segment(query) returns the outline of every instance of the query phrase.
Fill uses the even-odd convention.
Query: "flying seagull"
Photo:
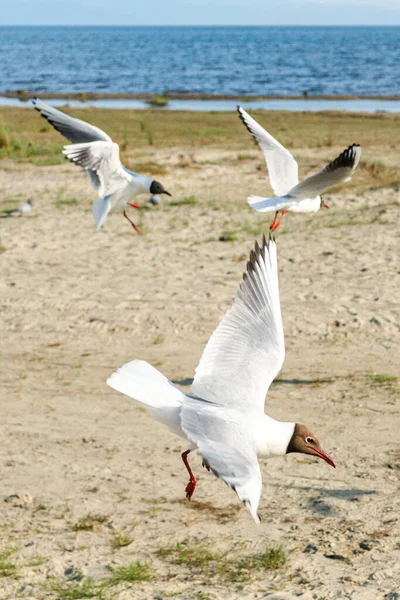
[[[141,205],[131,202],[140,193],[163,194],[171,195],[159,182],[131,171],[121,164],[119,154],[119,146],[103,131],[97,127],[76,118],[70,116],[46,104],[36,97],[32,102],[36,110],[58,131],[73,144],[64,146],[63,153],[69,160],[80,166],[85,167],[93,187],[98,193],[99,199],[93,202],[92,211],[97,229],[101,227],[110,211],[122,207],[124,216],[138,233],[141,232],[128,216],[126,212],[126,205],[139,209]]]
[[[276,196],[275,198],[266,198],[253,195],[247,198],[251,208],[260,212],[276,212],[270,227],[271,230],[277,230],[286,212],[305,213],[317,212],[321,207],[330,208],[321,198],[321,193],[334,186],[349,181],[359,163],[361,155],[361,147],[357,144],[352,144],[335,159],[319,172],[299,183],[297,162],[289,151],[285,148],[239,105],[237,109],[240,118],[256,142],[264,153],[271,185]],[[277,222],[278,213],[282,214]]]
[[[196,371],[190,394],[182,391],[146,361],[135,360],[126,364],[111,375],[107,382],[109,386],[143,404],[154,417],[188,442],[187,450],[181,454],[190,478],[185,490],[187,499],[191,499],[196,488],[197,480],[188,463],[188,453],[197,448],[203,460],[203,465],[235,490],[240,500],[245,504],[255,521],[260,522],[257,512],[262,488],[262,481],[257,455],[272,457],[297,452],[319,457],[335,468],[333,460],[325,453],[314,433],[303,424],[277,421],[264,413],[265,396],[273,380],[281,369],[284,359],[284,339],[279,298],[276,241],[264,237],[261,246],[256,242],[232,308],[228,310],[208,342]]]

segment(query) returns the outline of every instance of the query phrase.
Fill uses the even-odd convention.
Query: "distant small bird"
[[[245,111],[242,107],[238,106],[237,110],[240,118],[261,149],[264,153],[272,188],[277,197],[267,198],[252,195],[248,199],[248,203],[255,210],[262,212],[276,212],[270,227],[271,230],[277,230],[286,212],[305,213],[317,212],[321,207],[328,208],[330,207],[323,201],[320,194],[327,189],[336,185],[349,181],[359,163],[361,156],[361,147],[357,144],[351,145],[321,171],[299,183],[297,162],[288,150],[283,146]],[[282,214],[277,222],[278,213]]]
[[[32,199],[28,199],[25,203],[22,204],[18,207],[9,211],[8,215],[16,215],[25,216],[29,214],[32,211],[33,203]]]
[[[187,499],[191,500],[198,481],[188,463],[188,453],[197,448],[203,460],[203,465],[235,490],[241,501],[245,504],[255,521],[259,521],[257,513],[262,487],[261,472],[256,455],[271,457],[298,452],[321,458],[335,468],[334,462],[323,450],[318,439],[306,426],[292,422],[276,421],[264,413],[265,396],[273,380],[281,369],[285,355],[283,330],[279,298],[276,241],[264,237],[261,247],[256,243],[232,308],[228,310],[208,342],[195,373],[191,394],[183,392],[157,370],[145,361],[135,360],[121,367],[106,381],[110,387],[142,403],[153,416],[176,434],[189,441],[189,448],[181,455],[190,478],[185,490]]]
[[[139,234],[139,229],[127,215],[126,210],[127,205],[139,209],[140,205],[132,202],[133,198],[142,193],[161,194],[171,195],[159,182],[145,176],[132,172],[121,164],[119,156],[119,146],[102,130],[81,120],[72,117],[46,104],[36,97],[33,101],[34,106],[51,125],[65,137],[74,143],[64,146],[63,153],[68,159],[78,165],[86,168],[93,187],[98,193],[99,199],[92,204],[92,210],[97,229],[101,227],[109,212],[122,207],[124,216]]]

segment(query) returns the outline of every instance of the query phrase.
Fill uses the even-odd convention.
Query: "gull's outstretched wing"
[[[35,97],[32,101],[35,108],[51,125],[72,143],[81,143],[99,141],[105,141],[112,142],[111,138],[103,131],[99,128],[79,119],[73,117],[48,105]]]
[[[260,499],[262,487],[262,480],[255,447],[251,440],[252,431],[241,417],[240,413],[191,398],[185,398],[182,404],[181,415],[181,427],[191,441],[195,443],[205,463],[213,472],[217,476],[224,480],[231,488],[235,490],[239,498],[246,506],[255,521],[259,522],[257,511]]]
[[[272,238],[267,242],[264,236],[261,249],[256,241],[255,251],[251,251],[249,261],[233,307],[228,310],[208,342],[195,373],[192,389],[196,396],[217,404],[237,408],[242,411],[255,410],[264,411],[264,400],[269,386],[280,370],[284,359],[284,339],[279,298],[276,244]]]
[[[113,142],[97,141],[91,143],[73,144],[64,147],[63,154],[71,161],[78,165],[89,169],[97,175],[99,185],[93,185],[97,190],[100,197],[112,195],[119,189],[126,184],[130,177],[126,170],[122,167],[119,157],[119,145]]]
[[[306,179],[301,182],[288,192],[288,196],[297,198],[295,200],[315,198],[327,189],[336,185],[349,181],[352,175],[359,163],[361,156],[361,147],[357,144],[353,144],[341,153],[336,159],[329,163],[326,167],[316,174]]]
[[[299,182],[298,177],[298,166],[296,161],[289,151],[283,146],[246,112],[242,107],[238,106],[237,109],[240,118],[250,133],[258,144],[264,153],[272,188],[274,192],[277,196],[283,196]]]

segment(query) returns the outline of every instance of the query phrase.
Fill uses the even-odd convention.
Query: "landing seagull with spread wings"
[[[264,153],[271,185],[276,196],[275,198],[266,198],[253,195],[247,198],[249,205],[255,210],[261,212],[275,212],[275,216],[270,226],[270,230],[277,230],[286,212],[303,213],[311,213],[316,212],[322,207],[329,208],[327,204],[322,200],[321,195],[327,189],[350,180],[361,158],[361,148],[357,143],[350,146],[318,173],[305,179],[299,183],[298,174],[298,164],[290,152],[283,146],[242,108],[238,105],[237,109],[240,118],[256,142]],[[282,214],[277,222],[278,213]]]
[[[101,227],[109,212],[122,207],[124,216],[139,234],[139,229],[126,213],[126,205],[139,209],[140,205],[132,202],[133,198],[142,193],[149,193],[153,195],[164,194],[171,195],[160,183],[150,178],[130,171],[120,162],[119,147],[106,133],[99,128],[79,119],[73,117],[48,105],[36,97],[32,102],[36,110],[58,131],[73,144],[64,146],[63,153],[70,161],[86,169],[93,187],[98,193],[99,199],[93,202],[92,210],[97,229]]]
[[[276,421],[264,413],[264,400],[271,383],[281,369],[284,359],[284,339],[279,298],[276,241],[264,237],[261,247],[256,243],[232,308],[228,310],[208,342],[196,371],[190,394],[183,392],[157,370],[145,361],[135,360],[126,364],[111,375],[107,382],[109,386],[141,403],[159,421],[168,426],[170,430],[189,441],[189,447],[181,456],[191,479],[184,490],[189,501],[196,488],[197,480],[188,464],[188,453],[197,448],[205,466],[235,490],[241,501],[245,504],[255,521],[260,521],[257,513],[262,487],[261,474],[257,456],[273,457],[292,452],[300,452],[321,458],[335,468],[334,462],[322,449],[317,437],[305,426],[297,423]]]

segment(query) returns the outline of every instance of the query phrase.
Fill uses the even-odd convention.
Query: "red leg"
[[[129,222],[138,234],[140,234],[140,230],[139,229],[128,216],[125,210],[123,212],[124,217],[125,217]]]
[[[181,456],[187,470],[189,474],[190,478],[189,482],[185,488],[186,498],[190,501],[193,495],[196,488],[197,482],[197,480],[189,465],[187,458],[187,457],[191,450],[186,450],[188,451],[183,452]]]
[[[278,222],[275,222],[275,218],[273,224],[271,224],[270,229],[272,229],[274,231],[278,228],[284,216],[287,212],[288,211],[282,211],[281,214],[280,218]]]
[[[127,205],[128,205],[136,209],[140,209],[142,207],[139,204],[135,203],[128,202]]]
[[[277,217],[278,217],[279,211],[276,211],[275,214],[274,218],[270,225],[270,228],[269,228],[271,231],[274,230]]]

